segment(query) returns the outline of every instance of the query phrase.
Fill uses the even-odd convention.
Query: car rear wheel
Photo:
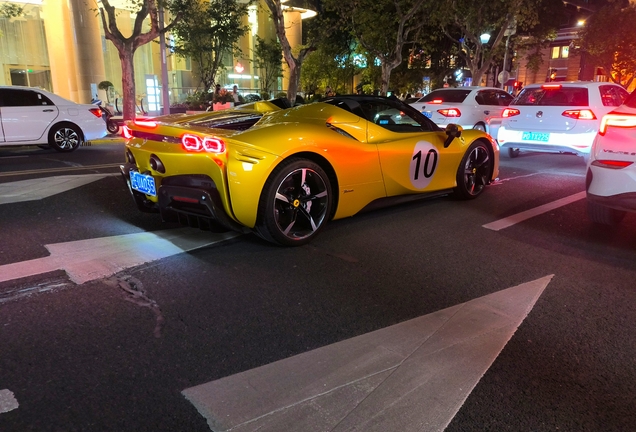
[[[114,134],[118,132],[119,131],[119,127],[118,123],[113,120],[108,120],[107,123],[107,129],[109,133]]]
[[[62,152],[71,152],[78,148],[83,143],[83,137],[81,132],[77,126],[67,124],[65,125],[58,125],[52,128],[49,133],[49,145],[57,151]]]
[[[625,216],[626,212],[603,206],[599,204],[593,202],[587,201],[587,208],[588,216],[591,221],[595,223],[612,226],[618,224]]]
[[[321,231],[328,220],[330,214],[333,199],[331,185],[328,175],[318,164],[306,159],[292,158],[278,166],[268,179],[264,186],[259,205],[259,211],[255,231],[263,239],[286,246],[299,246],[308,243]]]
[[[480,122],[480,123],[475,124],[473,127],[474,130],[480,130],[478,131],[486,132],[486,128],[485,124]]]
[[[510,148],[509,146],[508,151],[508,156],[511,158],[515,158],[519,156],[520,150],[517,148]]]
[[[490,153],[486,145],[481,141],[477,141],[470,146],[463,157],[457,172],[457,186],[454,190],[454,195],[461,199],[471,199],[475,198],[482,193],[489,180],[492,170],[492,163]]]

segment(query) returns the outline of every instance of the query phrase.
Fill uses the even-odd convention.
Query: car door
[[[512,95],[502,90],[487,89],[489,90],[480,90],[475,97],[477,104],[479,105],[478,110],[482,119],[486,122],[493,118],[498,118],[502,117],[503,110],[508,106],[513,99]]]
[[[58,110],[51,100],[41,93],[34,90],[24,89],[2,88],[0,91],[0,114],[5,142],[47,141],[44,134],[50,124],[55,120],[58,115]]]
[[[416,110],[408,106],[391,104],[391,101],[383,101],[364,107],[369,113],[369,127],[368,132],[369,142],[377,145],[387,196],[393,196],[429,192],[455,187],[456,169],[463,154],[457,145],[444,148],[446,134]]]

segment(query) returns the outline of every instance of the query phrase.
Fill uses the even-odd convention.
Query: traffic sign
[[[504,83],[508,81],[510,77],[510,73],[507,71],[501,71],[498,75],[498,79],[499,83]]]

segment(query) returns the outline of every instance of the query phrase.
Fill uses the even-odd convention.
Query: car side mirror
[[[444,143],[444,148],[450,147],[449,146],[453,140],[454,139],[460,137],[463,129],[462,127],[457,125],[458,124],[448,124],[445,129],[445,134],[446,132],[447,137]]]

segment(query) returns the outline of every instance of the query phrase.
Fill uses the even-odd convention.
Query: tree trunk
[[[119,55],[122,69],[122,81],[123,103],[123,120],[134,120],[136,113],[136,91],[134,75],[134,64],[133,60],[134,52],[129,44],[126,44],[123,50],[119,51]]]
[[[387,94],[389,86],[389,82],[391,74],[393,67],[389,64],[383,62],[381,65],[381,95],[385,96]]]
[[[293,107],[295,105],[296,97],[298,89],[298,85],[300,73],[301,65],[295,60],[292,64],[288,64],[289,70],[289,85],[287,91],[287,98]]]

